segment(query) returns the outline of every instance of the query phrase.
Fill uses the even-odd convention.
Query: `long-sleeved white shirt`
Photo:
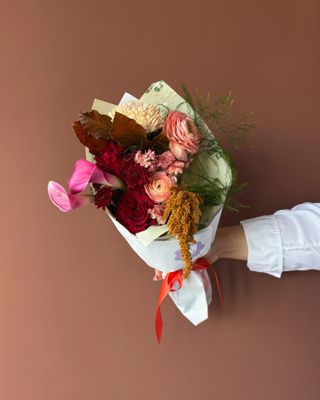
[[[280,210],[271,215],[244,220],[240,222],[243,226],[248,246],[248,268],[252,271],[267,273],[279,278],[283,271],[303,270],[314,269],[320,270],[320,203],[311,203],[308,202],[298,205],[289,210]]]

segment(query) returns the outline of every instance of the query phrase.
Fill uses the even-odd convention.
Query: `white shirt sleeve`
[[[307,202],[296,206],[289,210],[280,210],[271,215],[244,220],[240,222],[244,229],[245,234],[248,246],[248,268],[252,271],[267,273],[280,278],[283,271],[303,270],[314,269],[320,270],[320,203],[311,203]]]

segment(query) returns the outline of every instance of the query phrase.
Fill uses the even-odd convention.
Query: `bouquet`
[[[90,204],[102,209],[111,219],[118,230],[137,254],[151,267],[155,269],[155,280],[163,279],[156,314],[156,331],[159,343],[163,325],[159,306],[168,293],[182,313],[195,325],[207,319],[212,290],[207,270],[208,264],[202,257],[208,252],[213,242],[223,206],[230,188],[235,183],[235,174],[231,162],[200,115],[186,88],[184,99],[162,80],[151,85],[139,100],[126,92],[117,106],[96,99],[90,112],[80,113],[78,121],[73,122],[74,133],[85,148],[86,159],[80,159],[75,164],[74,170],[68,182],[69,192],[57,182],[50,181],[48,185],[49,198],[56,207],[65,212]],[[205,114],[206,104],[198,100],[201,111]],[[88,187],[91,193],[85,192]]]

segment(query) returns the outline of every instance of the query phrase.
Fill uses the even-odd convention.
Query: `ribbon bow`
[[[158,343],[160,344],[161,340],[163,327],[163,323],[160,306],[170,291],[174,291],[179,289],[182,287],[183,279],[182,280],[183,269],[181,269],[176,271],[168,273],[166,275],[162,282],[158,299],[155,316],[155,329]],[[193,265],[192,270],[194,271],[198,270],[207,269],[210,267],[210,263],[203,258],[199,258]],[[215,281],[219,297],[220,303],[222,310],[224,307],[218,276],[214,268],[212,268],[213,274],[214,272]]]

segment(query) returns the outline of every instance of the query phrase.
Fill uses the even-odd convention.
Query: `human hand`
[[[242,260],[246,261],[248,257],[248,250],[247,243],[242,225],[235,225],[237,226],[222,227],[217,230],[216,236],[211,248],[204,258],[211,264],[215,263],[219,259],[224,258],[231,259]],[[157,281],[162,280],[162,272],[158,270],[155,270],[155,274],[153,280]]]
[[[241,224],[233,226],[218,228],[215,239],[210,250],[204,258],[211,264],[215,262],[219,259],[224,258],[240,260],[247,261],[248,257],[248,248],[246,239],[244,231]]]

